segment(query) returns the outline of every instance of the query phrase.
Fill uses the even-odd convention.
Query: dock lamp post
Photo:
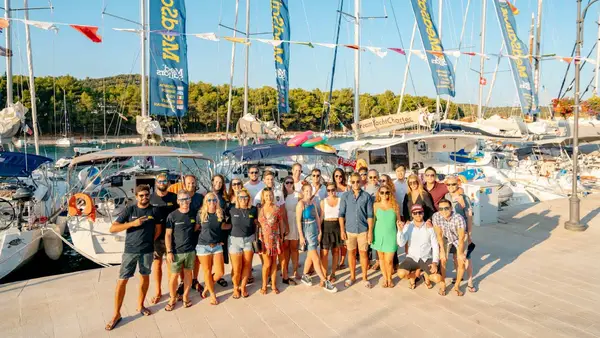
[[[580,100],[580,66],[576,61],[575,74],[575,89],[573,143],[573,156],[572,154],[573,164],[572,193],[570,199],[569,219],[564,226],[567,230],[576,231],[584,231],[587,229],[587,225],[580,223],[580,200],[577,193],[578,175],[578,146],[579,142],[578,137],[579,132],[578,128],[579,122]],[[580,61],[581,50],[581,46],[583,42],[583,22],[586,17],[587,11],[591,5],[599,0],[590,0],[583,11],[583,16],[581,10],[582,4],[582,0],[577,0],[577,26],[576,49],[575,56],[577,61]]]

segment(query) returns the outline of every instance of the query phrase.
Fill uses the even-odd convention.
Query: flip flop
[[[105,326],[105,330],[107,331],[111,331],[112,330],[121,322],[122,318],[123,317],[119,317],[119,318],[113,321],[112,321]]]
[[[144,316],[149,316],[153,313],[148,309],[149,308],[143,307],[137,311],[139,312],[139,313]]]
[[[477,289],[473,286],[469,286],[468,284],[467,289],[468,291],[472,293],[478,292],[477,291]]]
[[[464,296],[464,292],[461,291],[457,288],[452,289],[455,291],[456,295],[460,297],[463,296]]]
[[[279,294],[280,292],[280,290],[276,287],[272,287],[272,289],[274,293],[275,294]]]
[[[159,303],[162,297],[162,295],[160,296],[155,296],[151,298],[150,303],[150,304],[154,305]]]
[[[446,290],[445,285],[444,287],[440,287],[439,291],[438,289],[438,294],[441,296],[446,296]]]
[[[267,288],[265,287],[260,289],[260,293],[263,295],[266,295],[267,293]]]
[[[409,288],[410,290],[414,290],[416,287],[416,282],[414,283],[409,283]]]
[[[217,299],[215,298],[213,299],[211,299],[210,302],[211,305],[218,305],[219,303]]]
[[[187,300],[189,301],[184,301],[184,308],[188,308],[192,306],[193,304],[191,300]]]
[[[348,279],[344,282],[344,286],[347,288],[348,288],[353,285],[354,281],[350,279]]]
[[[218,280],[217,283],[218,284],[223,287],[227,287],[228,286],[228,282],[223,278],[222,278]]]
[[[232,296],[233,299],[239,299],[240,297],[239,289],[238,291],[234,291],[234,292]]]
[[[388,282],[388,288],[394,288],[395,286],[394,282],[393,281],[389,281],[391,282]]]
[[[332,284],[335,283],[336,279],[337,281],[335,274],[331,274],[329,278],[329,280]]]
[[[168,303],[165,307],[165,311],[170,312],[174,310],[175,306],[176,303]]]
[[[248,294],[247,290],[243,290],[242,293],[242,297],[244,298],[248,298],[249,296],[249,292]]]
[[[363,283],[365,287],[365,288],[370,289],[372,288],[372,286],[371,282],[367,280],[368,281],[364,281],[364,283]]]

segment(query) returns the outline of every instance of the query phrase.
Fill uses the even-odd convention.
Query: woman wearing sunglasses
[[[302,282],[306,285],[311,286],[312,282],[311,278],[308,274],[312,266],[321,281],[321,285],[327,292],[337,292],[337,288],[328,280],[326,279],[325,274],[318,252],[317,252],[319,243],[322,237],[322,233],[320,227],[320,220],[311,184],[306,183],[302,186],[301,195],[301,199],[298,203],[296,210],[296,221],[300,237],[300,246],[302,250],[307,252],[304,267],[304,272],[302,278]]]
[[[262,257],[263,262],[262,273],[262,287],[259,292],[263,295],[267,293],[267,282],[271,279],[271,288],[275,294],[280,293],[276,283],[277,277],[277,258],[283,260],[282,249],[283,243],[283,239],[287,232],[285,226],[281,209],[275,205],[273,189],[269,188],[264,188],[261,193],[261,198],[262,204],[259,213],[258,218],[260,226],[259,229],[259,234],[263,247]]]
[[[408,184],[408,191],[403,203],[403,208],[402,213],[403,221],[406,222],[411,220],[411,215],[410,211],[413,205],[418,204],[423,206],[424,212],[424,220],[427,221],[430,219],[435,211],[434,204],[431,196],[424,188],[422,184],[417,175],[411,174],[408,178],[407,182]]]
[[[255,240],[255,236],[258,225],[257,209],[250,204],[250,194],[247,189],[243,188],[237,191],[234,201],[236,206],[229,210],[232,226],[231,236],[229,238],[229,252],[231,256],[232,267],[233,299],[239,299],[240,295],[245,298],[249,296],[246,287],[251,273],[253,254],[254,254],[252,244]]]
[[[394,287],[393,278],[393,257],[396,253],[397,247],[396,235],[399,228],[400,220],[400,211],[395,199],[395,195],[392,192],[389,184],[381,186],[377,194],[374,206],[375,223],[373,233],[373,242],[370,246],[377,252],[384,281],[382,285],[383,288],[389,288]]]
[[[196,228],[200,233],[196,250],[196,255],[199,257],[204,274],[204,278],[206,287],[202,294],[202,298],[206,298],[209,292],[211,297],[210,303],[217,306],[218,302],[214,289],[214,283],[221,279],[224,273],[224,263],[222,235],[224,225],[224,211],[219,205],[217,196],[212,192],[208,192],[204,199],[203,205],[199,213]]]
[[[220,208],[224,211],[224,222],[221,243],[228,243],[228,238],[230,234],[231,230],[231,225],[229,219],[228,213],[229,205],[229,196],[226,188],[225,179],[223,175],[218,174],[214,175],[211,181],[212,185],[212,190],[216,197],[217,197]],[[224,244],[223,249],[224,264],[229,264],[229,255],[228,246]],[[223,287],[227,287],[228,285],[227,281],[223,278],[221,278],[216,282]]]
[[[283,253],[284,258],[281,264],[283,283],[288,284],[296,285],[295,279],[300,279],[298,272],[299,260],[299,251],[298,253],[299,237],[298,228],[296,222],[296,209],[299,199],[300,194],[295,191],[295,183],[292,175],[285,178],[282,190],[285,202],[285,207],[288,226],[288,235],[284,238]],[[293,273],[291,278],[289,278],[288,269],[290,258],[292,262]]]
[[[323,219],[323,226],[321,242],[321,260],[323,267],[324,273],[327,274],[328,268],[328,258],[330,250],[332,254],[332,260],[331,273],[328,277],[328,279],[331,283],[335,283],[336,279],[336,273],[339,262],[339,250],[342,245],[340,224],[339,219],[339,212],[340,198],[336,196],[336,184],[333,182],[329,182],[326,186],[328,197],[320,202],[320,207],[322,212],[321,219]]]
[[[243,183],[240,179],[236,178],[233,178],[230,182],[228,193],[227,193],[229,201],[231,201],[231,203],[234,203],[237,195],[240,191],[244,188]]]

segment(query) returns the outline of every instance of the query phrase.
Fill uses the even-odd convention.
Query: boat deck
[[[348,276],[347,269],[338,274],[338,294],[329,294],[317,288],[300,285],[281,289],[281,294],[259,295],[258,284],[252,285],[250,298],[236,300],[231,297],[231,289],[218,287],[220,305],[212,306],[193,291],[193,307],[185,309],[179,304],[173,312],[164,312],[167,297],[158,305],[149,308],[156,313],[146,318],[135,313],[138,280],[131,279],[122,312],[124,319],[114,331],[107,333],[103,327],[112,315],[114,289],[119,267],[80,272],[0,285],[0,331],[3,337],[218,337],[233,336],[259,337],[282,336],[287,337],[372,336],[511,337],[533,336],[548,337],[600,337],[600,271],[598,267],[600,228],[600,196],[591,196],[582,200],[581,215],[590,228],[584,233],[569,232],[562,227],[568,216],[568,200],[558,200],[504,210],[499,224],[474,228],[474,237],[477,247],[473,254],[478,292],[460,298],[450,293],[444,298],[420,284],[416,290],[409,290],[407,281],[402,281],[393,289],[380,288],[380,272],[369,274],[377,285],[371,291],[359,283],[345,290],[342,283]],[[259,259],[255,263],[255,276],[259,275]]]

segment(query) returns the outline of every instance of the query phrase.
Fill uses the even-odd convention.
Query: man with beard
[[[156,176],[154,193],[150,196],[150,204],[158,209],[159,213],[159,223],[164,225],[166,217],[172,212],[178,208],[177,201],[177,194],[168,191],[169,180],[166,173],[162,173]],[[157,304],[160,300],[162,295],[161,291],[162,269],[163,258],[166,252],[165,239],[165,229],[162,225],[160,235],[154,243],[154,253],[152,267],[153,272],[153,277],[156,287],[156,291],[155,296],[151,298],[151,304]],[[171,274],[167,271],[168,275]]]
[[[259,195],[262,190],[265,186],[264,182],[260,180],[259,172],[259,168],[253,164],[248,171],[249,181],[244,184],[244,186],[249,192],[251,197],[249,198],[254,198]]]
[[[158,237],[161,231],[161,226],[158,221],[158,210],[150,205],[149,197],[150,195],[150,188],[146,185],[141,185],[136,187],[135,192],[137,204],[129,206],[116,220],[109,229],[110,233],[114,233],[126,231],[125,244],[119,276],[116,288],[114,314],[111,321],[104,327],[108,331],[112,330],[122,319],[120,311],[125,297],[127,282],[134,274],[137,265],[139,269],[141,283],[136,311],[145,316],[151,315],[151,311],[144,306],[144,302],[149,286],[149,276],[151,272],[151,268],[154,246],[154,242]]]

